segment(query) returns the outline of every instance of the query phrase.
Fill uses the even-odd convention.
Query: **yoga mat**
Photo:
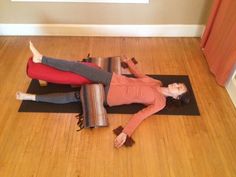
[[[200,115],[196,100],[189,80],[188,76],[184,75],[147,75],[156,79],[161,80],[164,86],[168,85],[169,83],[180,82],[185,83],[189,90],[191,96],[191,100],[189,104],[179,107],[166,107],[162,110],[155,114],[166,115]],[[21,112],[39,112],[62,113],[82,113],[82,108],[81,103],[54,104],[48,103],[44,103],[29,101],[23,101],[18,111]],[[49,93],[75,91],[81,88],[73,88],[69,85],[55,84],[50,83],[45,87],[40,86],[37,80],[32,80],[26,93],[42,94]],[[129,105],[125,105],[109,107],[106,107],[107,113],[118,114],[134,114],[146,106],[139,104],[131,104]],[[134,77],[131,75],[126,75],[129,77]]]

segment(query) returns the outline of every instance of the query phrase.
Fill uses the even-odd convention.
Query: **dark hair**
[[[181,104],[188,104],[190,101],[190,93],[191,92],[187,91],[186,92],[180,95],[179,95],[178,99],[180,100]]]
[[[187,91],[186,92],[180,95],[179,95],[177,99],[175,99],[172,97],[167,97],[166,106],[167,108],[178,107],[185,105],[189,103],[191,99],[189,98],[191,98],[190,93],[191,92]]]

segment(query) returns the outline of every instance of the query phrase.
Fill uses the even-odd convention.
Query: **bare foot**
[[[24,93],[19,91],[16,93],[16,99],[19,100],[30,100],[35,101],[35,95],[33,94]]]
[[[42,54],[40,53],[39,52],[34,46],[32,42],[30,40],[29,45],[31,46],[29,46],[31,51],[33,55],[33,62],[37,63],[41,63],[42,61]]]

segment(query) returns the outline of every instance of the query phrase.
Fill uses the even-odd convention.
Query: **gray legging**
[[[103,70],[98,68],[92,67],[89,66],[77,61],[70,61],[52,58],[47,57],[43,56],[42,61],[43,64],[47,65],[60,70],[72,72],[76,74],[78,74],[86,78],[94,83],[99,83],[104,85],[106,97],[108,92],[112,76],[112,73]],[[41,95],[36,95],[36,101],[45,102],[56,103],[60,104],[64,103],[75,102],[80,101],[78,92],[70,92],[68,93],[60,93]]]
[[[62,104],[74,102],[80,102],[79,93],[79,91],[74,91],[74,92],[58,93],[53,93],[38,95],[36,95],[36,97],[35,101],[40,102],[46,102],[51,103]]]

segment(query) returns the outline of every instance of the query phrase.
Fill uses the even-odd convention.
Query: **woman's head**
[[[186,92],[187,92],[187,86],[186,88],[185,84],[181,83],[174,83],[170,84],[167,86],[168,90],[169,96],[175,98],[173,99],[178,99],[180,95],[181,95]]]
[[[167,88],[168,88],[169,96],[177,100],[179,100],[183,103],[185,103],[185,104],[190,102],[190,97],[189,92],[185,84],[183,83],[171,83],[173,84],[169,84]]]

